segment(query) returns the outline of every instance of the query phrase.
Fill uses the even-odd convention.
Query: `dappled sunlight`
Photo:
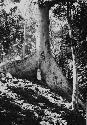
[[[59,121],[59,124],[67,125],[67,120],[62,119],[62,116],[60,112],[62,105],[63,106],[65,107],[64,111],[66,108],[67,110],[70,108],[63,105],[66,105],[65,101],[63,100],[61,96],[55,95],[55,93],[51,92],[50,89],[44,87],[40,85],[38,85],[27,80],[12,78],[7,79],[9,75],[6,76],[5,79],[7,81],[8,79],[8,82],[4,82],[0,82],[0,100],[5,97],[6,99],[6,101],[4,100],[3,99],[4,103],[3,101],[4,105],[8,100],[9,104],[11,103],[11,105],[16,106],[20,108],[20,115],[25,118],[26,114],[28,111],[31,112],[31,113],[36,120],[38,120],[39,117],[40,119],[39,124],[42,125],[44,123],[48,125],[48,124],[50,125],[51,123],[51,122],[56,125]],[[7,109],[3,109],[4,112],[7,112]],[[36,103],[35,103],[31,100],[35,100]],[[15,121],[15,124],[20,125],[16,123],[18,121]],[[15,110],[15,112],[18,112],[16,109]],[[24,112],[25,110],[25,113],[21,113]],[[66,104],[69,105],[69,103]],[[14,114],[14,112],[11,113]],[[10,108],[9,111],[10,113]],[[59,111],[56,110],[58,109]],[[25,119],[24,121],[26,122]],[[25,92],[26,90],[26,94]],[[4,106],[3,108],[5,108]],[[63,111],[63,107],[62,109]],[[11,122],[13,122],[12,120]],[[10,82],[9,80],[10,79]]]

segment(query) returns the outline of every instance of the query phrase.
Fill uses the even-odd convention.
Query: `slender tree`
[[[73,67],[73,87],[72,100],[72,109],[75,110],[77,109],[78,105],[78,87],[77,74],[76,60],[76,58],[75,53],[76,55],[75,50],[76,52],[75,48],[75,44],[73,42],[72,27],[71,20],[71,15],[72,17],[71,12],[71,3],[69,2],[67,2],[67,17],[69,25],[69,32],[70,42],[71,46],[70,44],[72,53]]]
[[[76,61],[74,51],[73,53],[73,49],[72,47],[72,52],[73,66],[73,88],[72,101],[72,108],[73,110],[78,109],[78,87],[77,74]]]
[[[24,36],[23,49],[23,59],[25,56],[25,49],[26,37],[26,21],[24,21]]]

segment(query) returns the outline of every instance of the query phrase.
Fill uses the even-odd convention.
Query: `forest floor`
[[[83,110],[79,110],[79,112],[77,113],[72,111],[71,108],[71,104],[60,96],[51,91],[50,89],[45,86],[41,85],[36,82],[37,83],[33,83],[27,80],[12,78],[8,78],[7,76],[3,74],[4,76],[1,75],[0,80],[0,125],[86,125],[86,119],[85,121]]]

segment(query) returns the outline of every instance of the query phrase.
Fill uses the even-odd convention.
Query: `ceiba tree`
[[[37,17],[36,15],[37,20],[36,31],[36,47],[37,53],[36,51],[37,57],[36,56],[37,60],[38,67],[36,68],[40,68],[42,77],[42,80],[45,80],[48,86],[53,89],[59,91],[60,89],[62,93],[62,90],[67,93],[69,92],[70,94],[70,88],[68,83],[66,79],[63,75],[61,71],[57,65],[53,57],[52,56],[50,48],[49,33],[49,13],[50,5],[51,5],[49,1],[47,2],[48,1],[44,2],[38,1],[35,4],[35,10],[37,14],[36,13]]]
[[[30,80],[34,80],[38,79],[45,83],[52,89],[56,91],[61,94],[67,94],[67,97],[70,98],[71,98],[72,91],[67,80],[58,66],[51,53],[49,37],[49,11],[50,7],[54,5],[55,3],[59,3],[58,2],[57,0],[32,0],[32,5],[34,9],[36,20],[36,30],[35,34],[36,42],[36,53],[34,55],[24,59],[20,61],[15,61],[7,63],[0,68],[2,68],[9,72],[14,76],[22,78],[26,78]]]
[[[37,0],[33,0],[32,3],[33,9],[34,7],[34,12],[36,23],[35,31],[36,45],[36,53],[33,55],[27,58],[23,58],[21,61],[17,61],[9,62],[2,66],[0,67],[3,69],[4,69],[9,72],[14,76],[22,78],[26,78],[30,80],[34,80],[38,79],[42,81],[41,82],[45,83],[52,89],[58,92],[58,93],[65,94],[63,95],[67,94],[67,97],[70,97],[71,93],[71,89],[67,80],[58,66],[51,53],[49,37],[49,23],[50,25],[49,18],[49,10],[51,6],[55,4],[54,0],[53,1],[53,2],[49,0],[45,1]]]

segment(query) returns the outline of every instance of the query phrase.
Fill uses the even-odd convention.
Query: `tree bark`
[[[66,79],[63,75],[61,71],[57,65],[54,59],[51,54],[50,46],[49,35],[49,7],[47,5],[39,7],[37,3],[36,12],[38,13],[37,17],[36,38],[36,44],[37,54],[38,66],[41,70],[41,74],[42,80],[46,82],[46,83],[50,88],[56,90],[54,91],[60,92],[61,90],[61,94],[66,93],[68,93],[68,91],[71,95],[71,91],[68,83]]]
[[[49,34],[49,7],[47,5],[45,6],[40,7],[37,3],[36,6],[35,10],[36,14],[36,21],[37,19],[36,23],[37,21],[36,26],[36,31],[35,35],[36,39],[36,46],[37,60],[39,60],[39,63],[42,58],[41,57],[45,58],[46,56],[47,58],[47,54],[50,53],[50,49]]]

